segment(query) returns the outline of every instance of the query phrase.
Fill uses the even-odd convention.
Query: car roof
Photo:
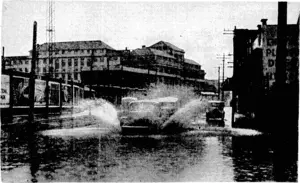
[[[177,102],[178,100],[178,98],[176,97],[164,97],[162,98],[152,99],[152,101],[159,102],[159,103],[164,102]]]
[[[137,98],[135,97],[123,97],[122,100],[137,100]]]
[[[139,100],[130,102],[130,104],[135,103],[147,103],[158,104],[164,102],[177,102],[178,100],[178,98],[174,97],[162,97],[164,98],[151,99]]]
[[[137,103],[151,103],[156,104],[160,103],[155,101],[149,100],[136,100],[138,101],[134,101],[130,102],[130,104]]]
[[[214,100],[210,100],[212,101],[208,101],[208,103],[224,103],[224,101]]]

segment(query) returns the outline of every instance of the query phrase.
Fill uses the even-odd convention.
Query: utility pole
[[[286,118],[290,113],[291,112],[287,110],[291,105],[292,104],[285,102],[287,101],[286,97],[288,97],[286,91],[288,90],[285,83],[286,81],[286,59],[287,49],[286,51],[287,39],[286,35],[287,33],[287,2],[278,2],[278,18],[277,39],[277,47],[276,60],[275,67],[276,65],[275,80],[275,95],[273,100],[280,105],[273,105],[276,109],[274,110],[278,111],[275,113],[276,117],[276,121],[277,125],[275,130],[282,131],[281,124],[278,122],[281,121],[286,120]],[[281,106],[285,106],[283,110]]]
[[[223,69],[223,73],[222,80],[222,84],[224,87],[224,79],[225,65],[225,55],[223,52],[223,61],[222,59],[223,65],[222,63]],[[222,86],[222,101],[224,101],[224,90]]]
[[[93,73],[92,74],[93,69],[94,57],[94,50],[92,49],[91,57],[90,64],[90,70],[91,76]],[[89,84],[90,89],[89,87],[90,93],[90,99],[92,99],[92,81],[90,81],[90,86]]]
[[[220,100],[220,66],[218,66],[218,100]]]
[[[233,56],[233,54],[230,54],[230,53],[226,55],[227,54],[223,53],[222,57],[217,57],[218,59],[222,59],[222,72],[223,70],[222,77],[222,85],[224,85],[225,77],[225,61],[226,59],[230,59],[229,55],[230,56]],[[224,90],[222,86],[222,91],[221,100],[224,101]]]
[[[3,46],[2,48],[2,71],[5,71],[5,67],[6,65],[4,55],[5,48]]]
[[[286,39],[287,15],[287,2],[278,2],[278,21],[277,40],[278,40],[277,51],[276,56],[277,54],[276,60],[276,64],[275,62],[276,68],[275,77],[276,85],[281,89],[285,83],[286,77],[286,46],[287,42]]]
[[[36,46],[37,28],[37,23],[38,22],[34,21],[33,32],[33,40],[32,57],[31,70],[29,82],[29,99],[30,103],[29,110],[29,121],[32,122],[33,122],[34,118],[34,108],[35,84],[35,71],[36,67],[37,53]]]

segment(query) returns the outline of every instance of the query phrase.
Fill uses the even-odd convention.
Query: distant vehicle
[[[225,115],[224,106],[225,108],[225,103],[222,101],[209,101],[208,104],[208,108],[206,112],[206,120],[208,123],[212,123],[216,122],[216,124],[220,126],[224,126],[225,125],[224,121]]]
[[[120,121],[120,125],[123,133],[138,133],[136,134],[145,133],[158,133],[163,122],[171,116],[178,108],[178,99],[174,97],[164,97],[166,98],[161,98],[149,100],[141,100],[131,101],[128,106],[128,110],[123,110],[119,117]]]

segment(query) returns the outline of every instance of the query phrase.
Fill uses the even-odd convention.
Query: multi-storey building
[[[39,46],[39,57],[37,66],[37,73],[44,75],[49,74],[53,77],[58,78],[62,78],[66,81],[71,80],[81,82],[81,76],[80,74],[82,70],[86,70],[90,68],[93,60],[93,62],[100,63],[99,65],[104,65],[107,61],[107,53],[114,50],[113,48],[101,41],[76,41],[72,42],[58,42],[54,43],[54,50],[51,57],[49,57],[49,53],[47,49],[48,45],[47,43],[43,44]]]
[[[66,81],[71,80],[81,82],[81,78],[80,73],[83,70],[88,70],[91,65],[91,60],[94,59],[95,64],[99,62],[97,66],[106,65],[108,57],[106,56],[115,51],[113,48],[101,41],[76,41],[72,42],[58,42],[54,43],[54,51],[52,51],[50,57],[48,50],[48,42],[38,46],[38,61],[36,67],[36,75],[49,75],[53,78],[61,78]],[[30,56],[19,56],[5,57],[6,67],[5,69],[11,69],[16,71],[25,72],[31,72],[31,62],[32,56],[30,51]],[[121,58],[110,58],[112,65]]]
[[[267,128],[274,121],[270,120],[274,112],[274,108],[278,105],[275,96],[275,82],[277,53],[277,33],[278,25],[267,25],[267,19],[262,19],[262,24],[258,26],[258,30],[234,29],[234,59],[233,88],[233,106],[237,112],[253,116],[264,122],[256,125]],[[298,108],[297,100],[299,92],[299,37],[299,22],[298,25],[294,24],[285,25],[286,49],[286,53],[284,61],[285,68],[284,69],[286,73],[284,77],[285,83],[284,91],[286,100],[290,100],[289,105],[283,107],[291,111]]]
[[[168,42],[160,41],[148,47],[144,46],[140,48],[132,50],[116,50],[105,43],[101,41],[75,41],[71,42],[56,42],[51,46],[55,49],[49,53],[48,48],[48,42],[38,46],[38,59],[35,72],[39,75],[47,75],[53,78],[61,78],[66,82],[71,80],[89,85],[103,93],[107,88],[109,94],[112,94],[112,88],[122,88],[122,93],[126,93],[133,89],[144,89],[152,83],[156,83],[160,82],[173,85],[180,84],[189,85],[199,90],[205,90],[208,85],[204,80],[205,72],[201,69],[201,65],[190,59],[184,57],[184,50],[177,47]],[[15,57],[5,57],[6,63],[17,63],[7,68],[13,68],[19,71],[26,72],[30,72],[31,52],[29,56]]]
[[[11,56],[9,57],[5,57],[5,70],[12,70],[22,72],[29,73],[31,70],[31,57],[27,56]]]

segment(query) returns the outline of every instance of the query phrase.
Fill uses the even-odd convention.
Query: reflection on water
[[[12,181],[16,182],[33,181],[43,182],[56,181],[74,182],[79,181],[274,181],[278,180],[274,171],[277,162],[271,140],[268,136],[259,135],[255,136],[239,136],[205,133],[188,133],[181,135],[123,136],[115,132],[108,132],[102,129],[90,128],[83,128],[70,132],[58,130],[45,131],[36,135],[10,136],[2,132],[1,146],[2,172],[2,182]],[[296,162],[286,166],[282,174],[286,175],[286,181],[296,181],[297,173]]]

